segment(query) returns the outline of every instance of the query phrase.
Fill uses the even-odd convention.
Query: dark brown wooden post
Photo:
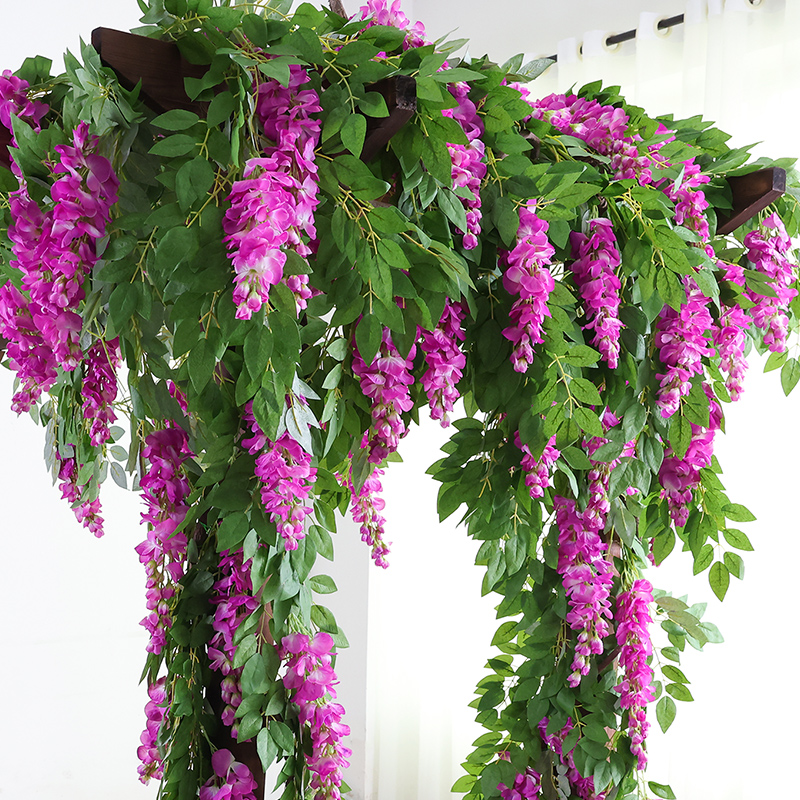
[[[786,185],[786,171],[781,168],[768,168],[740,176],[732,176],[727,179],[730,186],[733,200],[733,209],[730,217],[719,215],[717,232],[724,235],[732,232],[737,228],[751,219],[785,193]]]

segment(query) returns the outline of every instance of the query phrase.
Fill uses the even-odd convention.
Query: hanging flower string
[[[359,379],[362,392],[371,402],[372,425],[365,435],[363,446],[369,446],[369,462],[379,464],[391,453],[396,451],[400,440],[408,432],[400,415],[414,407],[409,390],[414,381],[411,371],[416,351],[416,344],[412,346],[407,356],[403,358],[393,343],[390,330],[383,327],[381,345],[371,364],[367,365],[356,347],[354,347],[352,369],[355,376]]]
[[[571,269],[583,302],[586,321],[583,327],[595,331],[592,342],[611,369],[617,368],[619,357],[619,337],[622,323],[619,317],[620,292],[621,284],[615,272],[620,266],[621,260],[611,222],[607,219],[598,218],[589,221],[589,235],[578,232],[571,232],[570,237],[574,259]]]
[[[704,368],[702,358],[715,355],[706,333],[713,330],[713,321],[708,308],[708,300],[699,289],[693,278],[686,276],[684,282],[686,300],[677,311],[670,306],[665,306],[657,320],[655,341],[661,361],[667,369],[657,375],[660,385],[656,404],[663,418],[669,418],[679,410],[681,398],[688,395],[691,389],[691,380],[694,376],[703,374]]]
[[[461,378],[466,359],[460,345],[465,339],[462,323],[464,312],[462,305],[448,300],[438,324],[433,331],[423,330],[420,348],[425,353],[426,370],[421,379],[421,384],[428,398],[432,419],[441,421],[442,428],[449,425],[449,415],[460,395],[456,387]]]
[[[469,98],[469,85],[462,82],[451,84],[450,91],[457,103],[456,108],[443,110],[443,115],[455,119],[461,126],[468,140],[467,145],[448,143],[447,147],[451,158],[453,188],[465,190],[471,196],[467,197],[460,196],[460,200],[466,211],[467,230],[463,232],[462,244],[465,250],[474,249],[477,245],[481,230],[481,184],[487,173],[487,166],[485,162],[485,147],[481,139],[483,132],[483,126],[474,103]]]
[[[511,360],[516,372],[525,372],[533,362],[534,346],[544,341],[542,333],[544,318],[551,316],[547,303],[555,284],[552,274],[548,268],[555,251],[547,238],[548,223],[538,217],[535,212],[536,200],[529,200],[519,208],[519,225],[515,247],[510,251],[501,251],[499,261],[503,274],[503,285],[511,296],[515,298],[509,316],[513,324],[503,330],[503,336],[511,341],[514,346]]]
[[[610,564],[603,556],[607,548],[599,536],[605,525],[605,517],[600,518],[601,508],[588,508],[581,513],[574,500],[556,495],[554,502],[559,533],[558,546],[559,556],[557,570],[561,576],[569,607],[566,620],[572,630],[578,633],[571,673],[567,680],[570,686],[578,686],[582,676],[588,674],[592,654],[603,653],[603,639],[611,631],[608,620],[611,616],[609,595],[613,577]]]
[[[643,579],[636,579],[629,590],[619,595],[615,617],[617,642],[620,647],[619,665],[623,672],[622,680],[614,689],[620,693],[620,707],[628,712],[628,734],[631,740],[631,751],[637,758],[638,770],[646,769],[647,758],[644,746],[649,727],[646,716],[646,705],[656,698],[652,684],[653,672],[648,663],[653,650],[648,626],[652,623],[649,607],[653,600],[651,583]]]
[[[722,411],[710,388],[704,383],[704,390],[709,402],[709,424],[708,428],[691,423],[691,439],[685,455],[681,458],[675,455],[671,448],[667,448],[659,472],[659,481],[662,487],[661,496],[667,500],[671,518],[677,527],[683,527],[688,520],[693,496],[693,491],[701,482],[700,470],[710,467],[712,463],[714,438],[715,432],[721,428],[722,420]]]
[[[250,560],[244,562],[242,548],[234,552],[224,551],[220,554],[219,572],[220,576],[214,584],[211,601],[215,608],[212,624],[214,633],[207,647],[211,668],[222,673],[221,698],[225,705],[221,717],[224,724],[231,728],[231,736],[237,738],[238,732],[235,722],[235,713],[242,700],[241,679],[242,668],[234,668],[233,661],[236,650],[235,635],[241,623],[259,607],[259,601],[252,593],[252,583],[250,575]]]
[[[77,462],[74,453],[75,447],[69,447],[73,454],[66,456],[57,450],[55,454],[58,470],[59,488],[63,499],[70,503],[76,518],[80,523],[98,538],[103,536],[104,532],[103,526],[104,520],[100,515],[101,511],[100,499],[93,495],[98,488],[87,483],[79,483],[80,466]]]
[[[154,431],[147,436],[141,455],[147,469],[141,480],[142,495],[147,509],[142,514],[142,521],[148,525],[147,539],[135,548],[147,574],[146,590],[146,604],[150,613],[141,623],[151,635],[146,651],[159,655],[166,643],[166,630],[172,626],[170,604],[175,595],[175,585],[183,577],[187,540],[186,532],[176,532],[188,512],[186,501],[189,494],[189,483],[182,469],[183,462],[192,457],[185,432],[176,426]]]
[[[249,425],[252,435],[241,442],[251,455],[256,455],[255,475],[262,481],[261,498],[264,509],[269,513],[271,520],[277,524],[278,532],[283,537],[285,550],[296,550],[300,539],[305,537],[304,521],[313,509],[305,504],[309,497],[316,477],[316,468],[311,467],[311,457],[289,433],[285,431],[274,443],[263,433],[252,412],[252,403],[249,403],[245,412],[245,422]]]
[[[528,488],[532,499],[544,497],[544,490],[552,485],[551,478],[552,467],[560,456],[560,451],[555,447],[556,435],[551,437],[538,460],[534,458],[527,444],[521,442],[519,431],[515,431],[515,443],[522,452],[521,467],[525,474],[525,484]]]
[[[380,479],[384,473],[383,469],[375,467],[360,489],[356,492],[352,479],[352,472],[348,473],[347,477],[337,476],[340,482],[349,489],[351,500],[351,516],[354,522],[360,525],[361,540],[370,546],[372,559],[377,566],[386,568],[390,565],[386,559],[390,551],[390,543],[385,540],[385,519],[381,513],[385,507],[385,501],[380,495],[383,489]]]
[[[160,780],[163,776],[164,760],[158,748],[158,737],[167,712],[167,701],[165,685],[166,677],[162,677],[148,686],[148,693],[149,699],[145,707],[146,726],[140,737],[141,744],[136,753],[141,763],[138,768],[139,780],[146,785],[152,779]]]
[[[310,731],[311,753],[306,755],[306,764],[313,776],[310,786],[316,800],[338,800],[341,796],[342,770],[349,766],[350,749],[343,745],[342,739],[350,734],[350,727],[343,723],[344,708],[334,701],[337,695],[333,687],[337,683],[336,674],[331,666],[332,636],[320,631],[312,637],[299,633],[294,633],[283,638],[277,652],[286,664],[286,671],[283,681],[293,703],[299,707],[299,723]]]
[[[318,204],[317,169],[313,154],[320,135],[320,122],[311,116],[321,111],[316,91],[307,87],[308,73],[298,65],[291,65],[289,86],[283,87],[278,81],[269,80],[259,86],[256,111],[266,138],[275,145],[266,146],[264,157],[249,159],[245,166],[242,179],[234,183],[229,198],[231,204],[224,217],[223,228],[235,273],[234,301],[237,319],[248,319],[268,301],[270,287],[283,281],[294,294],[298,309],[304,309],[311,294],[306,275],[285,275],[286,250],[291,249],[304,258],[313,251],[306,240],[315,241],[314,212]]]
[[[764,221],[761,227],[747,234],[743,242],[747,248],[746,256],[753,268],[764,276],[774,291],[775,297],[763,295],[748,289],[747,296],[755,305],[749,312],[756,326],[764,332],[764,342],[772,352],[785,352],[788,321],[786,310],[790,302],[797,296],[797,291],[792,287],[796,280],[796,267],[785,257],[791,248],[791,242],[779,217],[775,214],[770,214]]]

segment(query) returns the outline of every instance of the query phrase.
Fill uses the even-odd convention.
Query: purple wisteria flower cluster
[[[187,542],[186,533],[176,531],[185,518],[188,510],[186,501],[190,491],[189,482],[181,466],[192,456],[185,432],[177,426],[151,432],[146,438],[141,454],[147,469],[141,480],[142,493],[146,508],[142,515],[142,521],[148,525],[147,539],[136,547],[140,562],[144,565],[146,574],[146,604],[149,614],[141,622],[150,635],[147,651],[159,655],[166,643],[166,630],[172,626],[170,603],[175,595],[175,585],[183,577]]]
[[[617,368],[619,356],[619,337],[622,323],[619,317],[620,292],[621,282],[615,271],[620,265],[621,259],[611,221],[602,217],[589,221],[589,235],[578,232],[571,232],[570,239],[574,261],[571,268],[578,290],[583,301],[586,321],[583,327],[594,331],[592,342],[611,369]]]
[[[365,27],[370,27],[374,24],[395,27],[407,33],[403,46],[405,50],[423,46],[427,43],[424,24],[418,21],[412,24],[408,18],[401,9],[402,0],[393,0],[390,5],[387,0],[367,0],[367,4],[359,8],[360,19],[370,19],[375,20]]]
[[[746,311],[736,304],[728,305],[723,303],[720,314],[713,329],[713,340],[720,358],[720,369],[726,376],[725,385],[733,401],[739,400],[743,391],[743,382],[748,366],[745,356],[747,337],[746,333],[750,326],[750,319]],[[741,287],[745,286],[744,268],[740,266],[717,260],[717,267],[723,271],[723,279]]]
[[[145,706],[146,726],[140,737],[141,744],[137,750],[137,756],[141,763],[138,768],[139,780],[146,784],[152,779],[160,780],[163,776],[164,760],[158,748],[158,738],[167,710],[167,701],[165,685],[167,677],[163,677],[148,685],[148,692],[149,700]]]
[[[795,266],[785,257],[791,248],[791,241],[780,218],[774,213],[766,218],[760,228],[748,233],[744,240],[747,250],[746,257],[755,270],[763,274],[775,292],[775,297],[760,295],[751,290],[747,292],[748,299],[755,304],[749,311],[755,325],[764,332],[764,342],[772,352],[785,352],[788,326],[788,318],[786,311],[789,304],[797,295],[797,291],[793,288],[796,278]]]
[[[235,760],[233,755],[228,749],[218,749],[212,756],[211,762],[214,775],[199,789],[199,800],[255,800],[258,785],[248,767],[244,764]]]
[[[445,305],[440,321],[433,331],[422,330],[420,346],[425,355],[426,370],[421,379],[422,386],[428,398],[432,419],[441,421],[442,428],[449,425],[448,415],[453,409],[455,402],[460,397],[456,387],[462,376],[462,372],[466,363],[466,358],[459,344],[464,341],[465,337],[462,323],[465,313],[461,303],[454,303],[448,300]]]
[[[552,485],[551,478],[552,467],[561,455],[559,450],[555,446],[556,436],[552,436],[545,447],[541,456],[538,460],[534,458],[527,444],[521,442],[520,433],[515,431],[515,443],[522,452],[521,467],[525,474],[525,484],[528,488],[531,498],[535,499],[543,497],[545,489]]]
[[[338,682],[331,664],[331,651],[334,644],[331,635],[320,631],[312,637],[296,632],[283,638],[277,652],[286,664],[286,671],[283,681],[292,702],[299,706],[299,723],[310,731],[312,753],[306,755],[306,765],[313,775],[310,786],[318,800],[338,800],[341,796],[342,770],[349,766],[350,749],[343,744],[342,739],[350,734],[350,727],[343,723],[344,708],[335,701],[336,693],[333,687]]]
[[[27,81],[15,75],[9,70],[4,70],[0,75],[0,122],[13,136],[12,121],[12,115],[15,115],[32,126],[35,131],[40,131],[41,121],[50,109],[45,103],[30,99],[29,94],[30,86]]]
[[[498,789],[502,800],[529,800],[538,796],[541,790],[541,774],[528,766],[523,773],[519,773],[515,778],[513,786],[509,787],[502,783],[498,784]]]
[[[659,481],[662,487],[661,496],[667,499],[670,515],[675,525],[681,527],[685,525],[688,519],[694,489],[700,484],[700,470],[711,466],[715,432],[721,428],[722,420],[722,410],[708,385],[704,384],[703,388],[709,400],[709,424],[708,428],[691,423],[691,440],[685,455],[681,458],[675,455],[671,448],[667,449],[659,471]]]
[[[499,261],[503,274],[503,284],[509,294],[516,297],[509,315],[513,324],[503,330],[503,334],[514,346],[511,359],[516,372],[526,372],[533,361],[534,346],[543,342],[542,330],[545,317],[551,316],[547,303],[554,286],[554,279],[548,267],[555,251],[547,237],[548,224],[535,213],[536,200],[529,200],[519,208],[519,226],[514,248],[510,251],[501,251]]]
[[[305,504],[312,490],[317,471],[311,464],[311,457],[289,433],[285,432],[273,443],[260,428],[252,412],[252,403],[249,403],[245,412],[245,422],[249,425],[252,435],[241,442],[251,455],[256,455],[255,475],[262,481],[261,498],[264,508],[270,515],[270,519],[277,524],[278,531],[283,538],[285,550],[296,550],[300,539],[305,538],[304,521],[313,508]]]
[[[349,489],[351,497],[351,515],[354,522],[359,523],[362,541],[369,545],[371,549],[371,557],[377,566],[386,568],[390,565],[386,559],[390,551],[390,543],[385,540],[385,519],[381,513],[385,507],[385,501],[380,495],[383,489],[380,479],[384,473],[383,469],[375,467],[359,491],[356,491],[350,475],[339,480]]]
[[[416,351],[416,344],[412,346],[406,358],[402,357],[391,339],[391,331],[384,327],[380,347],[371,364],[367,366],[356,346],[353,352],[352,371],[360,381],[362,393],[371,401],[372,424],[365,434],[363,446],[369,446],[369,462],[379,464],[391,453],[396,451],[400,440],[408,432],[400,414],[411,410],[414,404],[409,392],[414,380],[411,371]]]
[[[306,275],[284,275],[287,247],[303,256],[309,255],[313,249],[304,239],[315,241],[314,212],[318,204],[317,170],[314,152],[320,133],[320,122],[311,116],[321,111],[318,94],[307,86],[308,74],[303,68],[291,64],[289,85],[285,87],[273,79],[258,85],[256,111],[266,138],[273,143],[266,147],[264,157],[249,159],[245,166],[242,179],[234,183],[229,198],[231,204],[223,220],[225,239],[236,274],[233,298],[238,319],[248,319],[268,301],[270,287],[283,281],[293,293],[299,309],[305,308],[311,293]]]
[[[596,793],[593,777],[582,777],[575,765],[574,758],[574,748],[565,753],[563,749],[563,743],[574,726],[572,719],[568,718],[561,730],[553,734],[547,734],[548,718],[544,717],[538,724],[540,735],[551,751],[558,757],[560,762],[566,769],[566,777],[574,793],[582,800],[605,800],[605,792]]]
[[[686,300],[678,311],[666,305],[659,315],[656,326],[655,344],[659,351],[659,357],[666,369],[664,373],[657,374],[660,384],[656,404],[662,417],[669,418],[678,411],[682,397],[689,395],[692,376],[704,374],[703,357],[713,356],[715,352],[709,341],[709,335],[714,326],[708,306],[708,300],[691,277],[686,275],[684,282]]]
[[[75,448],[70,446],[73,455],[63,455],[57,449],[55,453],[58,469],[59,488],[63,499],[70,503],[73,509],[76,519],[86,528],[98,538],[103,536],[103,519],[100,515],[101,505],[99,498],[92,496],[92,488],[87,484],[79,484],[79,478],[80,466],[77,462],[74,453]]]
[[[467,190],[473,197],[460,197],[466,212],[467,230],[463,232],[462,245],[466,251],[477,247],[482,218],[480,188],[488,170],[485,161],[485,147],[481,139],[483,132],[483,125],[479,118],[475,104],[469,98],[469,85],[460,81],[449,88],[457,103],[456,109],[444,109],[443,114],[459,122],[468,140],[468,145],[447,143],[447,147],[450,154],[452,182],[454,187]]]
[[[567,681],[570,686],[578,686],[582,676],[589,673],[591,655],[603,653],[603,638],[609,634],[611,613],[609,596],[613,578],[611,566],[604,556],[607,548],[600,535],[605,525],[605,518],[592,504],[581,512],[574,500],[556,495],[554,499],[557,526],[559,531],[557,572],[561,575],[569,607],[566,620],[572,630],[578,633],[571,673]]]
[[[22,272],[22,293],[10,281],[0,288],[0,334],[9,339],[8,356],[23,385],[14,397],[12,406],[18,413],[30,410],[32,404],[55,383],[57,367],[67,371],[76,369],[83,357],[80,341],[82,321],[78,308],[85,296],[83,284],[98,260],[97,242],[106,235],[111,206],[116,203],[119,182],[108,159],[96,153],[98,139],[89,135],[88,124],[82,121],[74,131],[72,145],[55,145],[60,160],[53,167],[54,183],[51,189],[53,205],[43,209],[30,197],[26,181],[17,170],[20,187],[9,195],[11,220],[9,234],[15,259],[11,264]]]
[[[644,746],[649,726],[646,716],[646,707],[655,697],[652,681],[653,672],[648,663],[653,651],[648,625],[652,623],[649,607],[653,600],[651,584],[647,580],[638,579],[633,582],[630,590],[622,593],[617,597],[616,622],[616,639],[620,648],[619,665],[623,672],[622,680],[613,688],[620,693],[620,707],[628,711],[628,733],[631,740],[631,751],[637,758],[638,769],[643,770],[648,762]]]
[[[82,367],[83,371],[82,393],[84,418],[90,422],[89,436],[92,446],[100,446],[110,438],[110,426],[117,418],[112,406],[117,397],[117,373],[121,359],[118,338],[109,341],[97,340],[86,351]]]
[[[208,652],[211,668],[222,673],[221,697],[225,705],[221,717],[224,724],[231,728],[231,735],[236,739],[238,732],[235,723],[235,713],[242,700],[240,681],[242,669],[234,668],[233,660],[237,646],[234,641],[235,634],[242,622],[259,607],[259,601],[252,593],[252,582],[250,574],[250,560],[244,561],[242,548],[233,552],[225,551],[220,554],[219,572],[220,576],[213,586],[211,601],[215,608],[212,624],[214,634],[209,643]]]
[[[522,94],[532,107],[534,118],[548,121],[561,132],[579,138],[596,151],[610,159],[610,167],[616,179],[637,179],[642,185],[652,181],[651,161],[647,154],[640,154],[636,144],[637,139],[626,134],[630,119],[623,109],[602,105],[596,101],[580,98],[574,95],[552,94],[540,100],[531,101],[527,88]],[[519,90],[521,86],[514,85]]]

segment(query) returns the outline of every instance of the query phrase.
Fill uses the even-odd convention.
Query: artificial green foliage
[[[724,302],[748,306],[745,288],[727,281],[694,232],[675,223],[675,204],[661,188],[615,177],[606,156],[532,115],[530,106],[510,83],[527,80],[543,66],[459,58],[445,42],[404,49],[405,33],[393,26],[365,24],[304,3],[291,14],[289,2],[235,5],[204,0],[138,0],[144,14],[138,34],[174,42],[189,62],[209,67],[204,77],[186,79],[188,96],[205,104],[205,116],[179,108],[156,116],[138,95],[122,88],[89,44],[66,60],[66,74],[52,78],[43,59],[29,59],[17,73],[50,108],[39,135],[23,120],[14,120],[14,159],[37,201],[47,205],[56,150],[85,119],[121,181],[120,197],[79,308],[85,337],[119,341],[123,364],[115,410],[125,421],[102,446],[92,446],[81,412],[80,372],[63,372],[31,412],[45,427],[49,451],[74,454],[85,500],[95,498],[104,479],[137,489],[147,434],[173,424],[185,432],[192,456],[183,464],[191,489],[181,530],[189,539],[186,571],[169,606],[173,621],[163,652],[146,658],[145,679],[167,676],[169,710],[158,742],[164,759],[163,800],[192,798],[211,775],[211,755],[225,738],[208,689],[220,678],[209,666],[213,587],[221,553],[243,549],[258,604],[236,634],[243,700],[236,713],[239,741],[253,740],[263,767],[280,764],[277,796],[300,799],[308,791],[307,736],[287,695],[275,643],[292,632],[328,631],[340,649],[348,640],[323,599],[337,587],[326,574],[310,577],[318,558],[333,559],[337,513],[346,511],[351,493],[338,477],[347,475],[359,491],[374,469],[360,443],[372,424],[371,407],[353,370],[354,349],[371,365],[387,329],[402,358],[438,323],[447,302],[464,302],[465,363],[451,439],[429,472],[439,484],[438,515],[459,517],[466,534],[479,541],[484,594],[494,593],[499,627],[490,644],[496,649],[472,704],[487,733],[476,741],[454,790],[473,798],[494,798],[528,766],[543,775],[543,796],[567,798],[538,726],[546,716],[549,735],[574,722],[563,751],[574,749],[575,768],[609,798],[643,797],[619,699],[613,634],[577,687],[567,685],[575,637],[568,625],[553,508],[556,494],[586,504],[589,471],[610,464],[605,542],[610,548],[616,593],[627,589],[648,565],[683,550],[720,600],[743,575],[751,540],[735,526],[754,517],[726,494],[717,460],[702,470],[685,526],[674,525],[657,477],[666,451],[685,456],[694,426],[709,427],[709,388],[722,406],[731,401],[717,355],[707,356],[677,414],[665,420],[656,405],[662,366],[654,339],[660,312],[684,304],[683,276],[693,276],[717,318]],[[286,285],[273,285],[267,304],[248,319],[238,319],[222,224],[231,188],[264,145],[254,109],[253,85],[268,80],[288,84],[292,65],[303,66],[319,99],[317,243],[308,257],[288,252],[284,274],[306,275],[315,294],[301,310]],[[692,158],[711,179],[705,187],[711,246],[719,260],[744,263],[744,236],[760,219],[726,236],[716,235],[717,220],[732,207],[727,177],[773,165],[728,147],[727,136],[699,118],[661,120],[676,136],[665,143],[657,121],[624,101],[614,88],[591,84],[579,95],[625,111],[641,154],[658,143],[670,164],[659,177],[680,183],[682,163]],[[554,249],[552,291],[543,336],[528,371],[514,371],[506,329],[513,298],[504,287],[497,253],[514,248],[522,206],[533,198]],[[289,552],[260,501],[254,458],[242,445],[245,406],[272,442],[288,429],[317,469],[306,536]],[[610,369],[586,331],[579,292],[571,273],[570,235],[599,215],[611,219],[621,255],[621,349],[618,367]],[[684,649],[722,640],[703,607],[659,590],[653,610],[665,636],[653,660],[656,694],[649,717],[666,731],[693,691],[680,665]],[[461,125],[443,112],[455,107],[451,84],[465,81],[484,130],[486,176],[480,188],[484,223],[475,249],[463,248],[468,190],[453,186],[449,146],[468,143]],[[390,114],[377,82],[397,75],[416,79],[417,112],[372,160],[361,160],[372,122]],[[552,436],[561,456],[542,498],[530,497],[515,432],[534,458],[540,458]],[[789,170],[790,190],[774,207],[791,236],[800,231],[795,174]],[[9,211],[3,202],[0,281],[21,282],[8,239]],[[800,379],[800,363],[783,351],[769,357],[787,395]],[[417,379],[405,424],[426,413],[427,400]],[[747,292],[775,295],[763,274],[747,268]],[[1,169],[2,199],[18,186],[16,176]],[[751,327],[748,347],[767,352],[760,330]],[[602,422],[605,408],[621,420],[610,430]],[[658,797],[674,797],[669,787],[648,784]],[[585,445],[593,436],[607,440],[590,454]],[[419,347],[412,373],[425,371]],[[169,382],[186,397],[185,415]],[[791,331],[797,328],[795,300],[789,314]]]

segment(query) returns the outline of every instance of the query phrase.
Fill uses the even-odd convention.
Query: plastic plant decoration
[[[732,214],[729,177],[790,163],[754,161],[703,120],[651,119],[608,87],[593,83],[573,95],[537,97],[535,76],[545,65],[458,58],[461,43],[430,43],[393,1],[371,0],[353,16],[286,2],[236,4],[206,0],[138,0],[144,14],[138,35],[173,42],[202,75],[184,81],[191,106],[155,114],[85,44],[57,78],[38,57],[0,78],[0,123],[9,132],[9,169],[1,169],[0,325],[5,365],[18,375],[12,410],[31,414],[45,428],[49,468],[81,525],[102,536],[101,484],[108,477],[141,492],[147,645],[145,677],[150,691],[139,752],[141,780],[160,780],[162,799],[263,797],[265,768],[278,764],[277,797],[337,798],[348,758],[346,713],[336,698],[335,656],[347,638],[318,596],[337,588],[326,575],[309,577],[318,555],[332,559],[336,512],[350,511],[377,566],[390,565],[380,479],[412,423],[426,412],[454,433],[433,467],[442,519],[457,512],[480,548],[484,593],[495,592],[500,623],[474,705],[485,730],[454,789],[470,798],[672,798],[670,787],[644,779],[649,725],[670,726],[679,701],[692,700],[680,664],[683,648],[722,640],[697,607],[650,584],[643,571],[683,548],[721,600],[741,571],[749,540],[735,525],[753,516],[725,494],[712,446],[727,405],[741,395],[749,350],[767,353],[788,395],[800,374],[785,344],[798,327],[797,272],[790,239],[800,230],[793,171],[787,195],[734,233],[719,234],[719,219]],[[417,110],[372,158],[362,158],[366,141],[392,113],[386,81],[415,80]],[[653,645],[656,624],[668,643]]]

